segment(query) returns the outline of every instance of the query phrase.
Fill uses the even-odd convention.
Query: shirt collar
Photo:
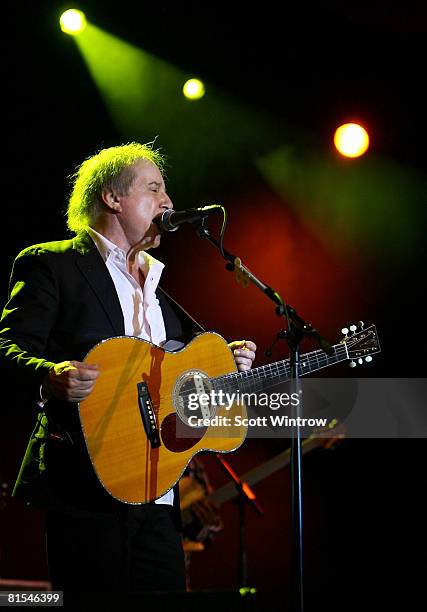
[[[104,261],[107,262],[111,254],[115,254],[119,256],[119,258],[124,258],[124,262],[126,259],[126,255],[123,250],[97,231],[90,227],[86,229],[93,240]]]
[[[110,258],[114,258],[126,266],[126,253],[119,247],[104,236],[89,226],[87,230],[94,242],[104,261],[107,262]],[[142,250],[137,254],[139,266],[143,273],[146,280],[149,280],[149,285],[155,290],[159,282],[164,267],[163,263],[147,253],[148,252]]]

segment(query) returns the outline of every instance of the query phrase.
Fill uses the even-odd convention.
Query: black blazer
[[[99,252],[89,235],[85,233],[73,239],[36,245],[23,250],[15,260],[11,278],[9,300],[3,312],[0,334],[0,353],[3,369],[16,380],[28,405],[34,405],[44,376],[53,363],[74,359],[81,361],[91,347],[103,339],[124,334],[123,314],[113,281]],[[79,423],[76,405],[51,399],[46,405],[44,412],[38,414],[36,426],[31,437],[13,493],[29,503],[52,506],[71,511],[107,511],[116,504],[99,483],[90,462]],[[174,339],[187,343],[202,328],[166,294],[159,287],[157,295],[164,317],[167,340]]]

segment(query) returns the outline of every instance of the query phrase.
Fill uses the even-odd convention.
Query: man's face
[[[157,247],[160,242],[160,232],[156,225],[152,223],[153,219],[162,214],[164,210],[174,207],[165,190],[165,185],[161,174],[156,165],[148,161],[140,160],[134,166],[135,179],[129,191],[128,195],[119,197],[121,207],[121,211],[117,218],[123,229],[130,246],[141,244],[144,249]]]

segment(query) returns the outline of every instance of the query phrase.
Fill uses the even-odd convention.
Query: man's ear
[[[110,189],[104,189],[101,194],[102,200],[112,211],[117,212],[121,212],[122,210],[120,199],[121,198]]]

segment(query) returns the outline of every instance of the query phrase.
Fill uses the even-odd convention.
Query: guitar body
[[[92,392],[79,406],[80,420],[88,451],[97,477],[106,490],[116,499],[133,504],[143,504],[160,497],[176,484],[192,457],[200,451],[229,452],[238,448],[246,438],[247,426],[241,422],[247,415],[244,403],[233,402],[240,389],[254,391],[288,380],[291,369],[289,359],[238,374],[232,351],[223,338],[214,332],[199,335],[180,351],[169,352],[141,339],[127,336],[111,338],[96,345],[85,358],[86,362],[99,365],[100,373]],[[380,351],[375,325],[365,328],[361,324],[361,331],[352,332],[326,354],[322,349],[300,356],[300,376],[349,359],[371,361],[371,355]],[[221,400],[220,393],[228,394],[227,405],[215,405]],[[200,401],[203,396],[213,398],[212,402],[202,406]],[[199,406],[194,406],[192,396],[198,399]]]
[[[192,457],[200,451],[229,452],[238,448],[245,439],[247,427],[234,423],[235,416],[246,417],[246,406],[236,403],[228,409],[224,406],[214,407],[220,422],[227,418],[232,425],[199,427],[190,427],[186,422],[182,400],[194,387],[194,380],[203,381],[205,391],[209,389],[210,379],[237,371],[232,352],[223,338],[216,333],[205,333],[198,336],[179,352],[169,352],[141,339],[132,337],[115,337],[99,343],[86,355],[85,362],[99,365],[100,373],[92,393],[79,405],[80,419],[88,451],[97,477],[107,491],[117,500],[134,504],[146,503],[164,495],[179,479]],[[148,416],[157,428],[157,442],[153,444],[143,418],[144,402],[149,405]]]

